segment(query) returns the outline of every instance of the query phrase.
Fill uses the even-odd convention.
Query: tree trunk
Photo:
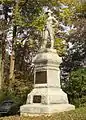
[[[1,55],[1,59],[0,57],[1,61],[1,72],[0,75],[1,73],[0,85],[0,89],[2,89],[4,82],[4,74],[5,62],[5,52],[6,54],[5,49],[5,38],[7,37],[3,36],[2,35],[2,40],[1,49],[2,47],[1,52],[2,52]]]
[[[2,83],[1,85],[2,82],[1,73],[1,60],[2,62],[1,57],[1,49],[0,51],[0,90],[1,88]]]
[[[9,78],[10,80],[14,80],[14,73],[15,61],[15,54],[14,50],[12,50],[12,54],[10,56],[10,73]]]
[[[15,78],[14,72],[15,68],[15,57],[14,44],[14,39],[16,39],[16,31],[17,27],[15,26],[13,26],[13,34],[12,47],[12,54],[10,56],[10,70],[9,81],[10,79],[9,86],[11,90],[12,81],[13,82]]]

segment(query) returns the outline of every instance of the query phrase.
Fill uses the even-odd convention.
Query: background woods
[[[86,70],[85,71],[86,61],[86,3],[85,1],[69,0],[59,0],[61,1],[55,0],[34,0],[36,1],[30,0],[2,0],[4,1],[0,1],[0,83],[1,93],[0,100],[10,96],[14,100],[19,102],[20,97],[21,97],[23,103],[24,99],[26,99],[26,95],[30,92],[32,88],[33,78],[33,72],[34,66],[32,62],[32,58],[33,58],[40,47],[43,39],[41,35],[46,19],[45,12],[47,8],[51,9],[59,22],[59,28],[61,32],[56,32],[55,39],[55,49],[56,47],[58,53],[63,59],[63,61],[61,65],[61,72],[62,86],[67,92],[69,96],[70,102],[76,104],[75,100],[79,100],[77,107],[78,106],[85,102],[85,96],[86,90],[84,89],[85,87],[85,82],[86,78],[85,74]],[[81,75],[79,78],[79,74]],[[82,91],[82,87],[83,85],[83,89]]]

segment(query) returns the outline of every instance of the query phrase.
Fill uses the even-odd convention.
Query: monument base
[[[68,100],[67,95],[64,91],[63,92],[61,88],[46,88],[48,87],[44,88],[46,87],[42,88],[44,87],[40,88],[36,87],[38,88],[34,88],[28,95],[26,104],[40,103],[43,104],[47,105],[48,103],[48,105],[51,104],[68,104]]]
[[[75,108],[75,106],[70,104],[54,104],[44,105],[40,103],[34,103],[32,104],[28,104],[21,106],[20,110],[21,112],[21,116],[35,116],[46,115],[50,115],[54,113],[57,113],[67,111],[74,110]]]
[[[75,106],[68,103],[67,95],[64,91],[63,92],[61,88],[35,88],[30,92],[32,93],[28,94],[27,100],[26,104],[20,107],[20,114],[23,116],[34,116],[47,115],[51,115],[53,113],[57,113],[65,111],[74,110],[75,108]]]
[[[47,49],[41,49],[34,58],[33,60],[34,66],[35,64],[34,73],[34,88],[28,95],[26,104],[20,107],[20,114],[24,116],[28,116],[45,115],[49,115],[53,113],[56,113],[65,111],[74,110],[75,108],[76,107],[68,103],[68,101],[67,94],[61,89],[60,82],[60,71],[59,67],[62,60],[57,54],[55,49],[49,49],[45,48]]]

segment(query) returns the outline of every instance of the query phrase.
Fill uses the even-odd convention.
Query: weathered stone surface
[[[21,115],[26,116],[33,116],[40,115],[44,115],[48,114],[49,115],[53,113],[57,113],[65,111],[67,111],[75,109],[75,107],[73,105],[69,104],[51,104],[47,105],[39,104],[25,104],[27,105],[23,105],[20,110],[22,111],[21,114]]]
[[[21,115],[39,115],[51,113],[58,112],[66,111],[75,109],[75,107],[74,106],[69,104],[68,101],[67,94],[64,92],[62,90],[60,86],[60,71],[59,66],[62,61],[61,59],[56,52],[56,50],[54,49],[49,49],[45,48],[47,49],[41,49],[38,53],[34,58],[33,61],[35,66],[34,73],[34,89],[28,95],[26,105],[24,105],[20,107],[20,111]]]
[[[34,88],[30,94],[28,94],[27,100],[27,104],[29,104],[33,103],[33,97],[36,96],[41,96],[41,103],[44,104],[67,104],[68,102],[67,96],[66,93],[63,92],[62,89],[56,88]]]
[[[44,64],[49,64],[49,63],[53,64],[53,66],[57,65],[56,66],[60,64],[62,61],[61,57],[59,57],[55,49],[51,49],[48,48],[44,49],[40,49],[37,55],[33,58],[33,62],[34,62],[36,68],[36,65],[40,63],[40,64],[44,65],[42,64],[46,65]],[[56,64],[55,65],[55,63],[56,63]]]

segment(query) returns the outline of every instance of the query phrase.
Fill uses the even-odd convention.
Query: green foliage
[[[69,77],[69,81],[65,84],[65,90],[67,93],[69,97],[70,102],[74,104],[78,107],[82,105],[80,104],[82,104],[86,103],[86,96],[85,98],[86,92],[86,68],[81,68],[74,70],[70,73]]]
[[[14,2],[14,0],[0,0],[1,3],[10,3]]]
[[[83,0],[80,1],[76,0],[61,0],[59,1],[68,7],[66,8],[62,8],[60,13],[59,13],[61,20],[62,18],[64,22],[67,22],[65,23],[70,25],[75,23],[73,22],[76,21],[78,15],[79,18],[80,17],[85,17],[86,15],[86,1],[85,0],[81,1]]]
[[[73,4],[77,2],[77,0],[60,0],[60,2],[66,5],[75,5]]]
[[[82,4],[82,2],[76,5],[76,12],[80,14],[81,13],[83,17],[85,15],[86,17],[86,1],[84,2]]]
[[[58,56],[63,56],[64,55],[66,51],[66,47],[64,43],[64,39],[60,38],[56,38],[55,41],[55,45],[54,45],[56,49],[58,54],[60,55]]]
[[[35,27],[37,30],[42,31],[43,31],[44,26],[46,22],[46,16],[43,14],[42,14],[33,21],[31,26]]]
[[[17,102],[21,101],[19,99],[21,98],[21,100],[22,103],[26,101],[27,95],[32,89],[32,85],[31,82],[29,82],[25,80],[21,79],[23,80],[15,79],[12,83],[11,81],[11,85],[8,91],[10,91],[8,92],[12,94],[9,96],[14,96],[12,97],[15,101],[16,100],[16,96],[17,97],[19,101]]]
[[[25,104],[27,98],[27,94],[31,91],[33,87],[32,88],[32,83],[24,79],[16,79],[13,81],[11,81],[10,87],[8,84],[4,84],[4,86],[0,92],[0,102],[7,99],[11,99],[17,103],[21,104]]]
[[[71,25],[73,22],[73,17],[74,15],[73,10],[68,7],[69,8],[64,8],[63,7],[62,12],[59,13],[60,18],[67,24]]]
[[[23,18],[23,16],[21,16],[21,10],[19,6],[19,3],[16,3],[15,7],[14,5],[13,14],[13,23],[14,25],[23,26],[25,25]]]
[[[5,101],[6,96],[5,92],[2,90],[0,90],[0,101],[1,103],[4,99]]]

